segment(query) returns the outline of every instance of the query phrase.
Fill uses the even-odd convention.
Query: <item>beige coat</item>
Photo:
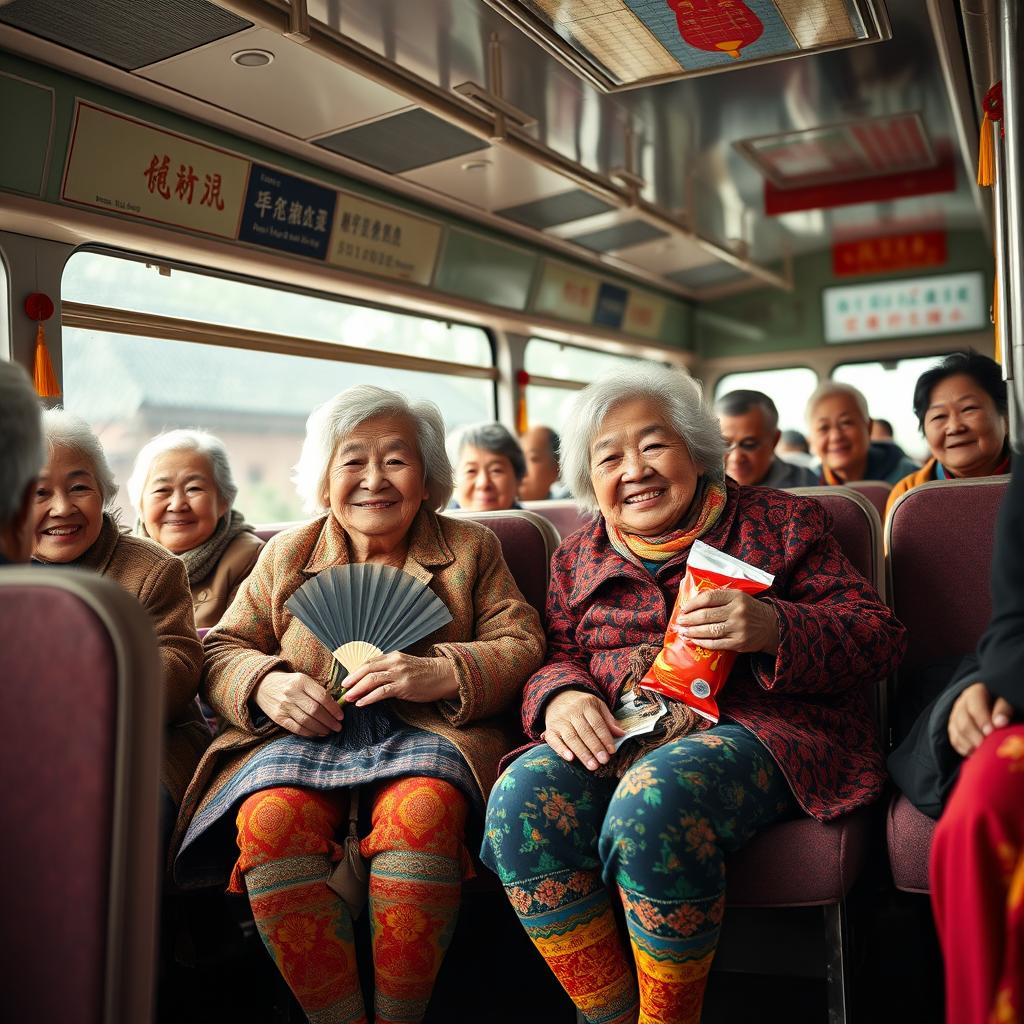
[[[440,516],[422,508],[412,525],[405,571],[429,584],[452,613],[453,621],[410,649],[410,654],[448,658],[456,669],[460,691],[456,700],[423,704],[394,700],[391,707],[404,722],[448,738],[464,756],[485,799],[496,778],[498,761],[517,742],[518,716],[501,715],[517,704],[522,685],[543,660],[545,643],[537,612],[524,601],[504,561],[498,539],[490,530],[470,521]],[[325,568],[350,561],[345,534],[331,514],[272,537],[260,561],[220,623],[205,639],[204,696],[226,723],[205,754],[183,802],[171,850],[176,850],[195,812],[211,800],[260,748],[284,732],[272,721],[254,724],[252,697],[263,678],[272,670],[299,671],[327,683],[333,658],[285,607],[286,600],[299,586]]]
[[[77,564],[113,580],[138,600],[152,618],[164,672],[165,704],[165,748],[161,779],[178,805],[210,738],[209,731],[195,701],[202,668],[202,648],[196,633],[185,569],[182,561],[154,542],[122,534],[113,520],[106,516],[100,535]]]
[[[263,541],[252,532],[246,531],[237,536],[227,547],[213,571],[202,580],[191,584],[192,600],[196,628],[210,628],[217,624],[233,600],[238,589],[251,572],[264,545]]]

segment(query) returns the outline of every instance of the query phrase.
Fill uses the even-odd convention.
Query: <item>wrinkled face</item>
[[[551,447],[551,434],[546,428],[540,427],[528,431],[520,440],[526,461],[527,471],[526,475],[519,485],[519,498],[526,500],[542,500],[547,498],[553,484],[559,479],[559,467]]]
[[[959,476],[979,476],[991,472],[1001,459],[1007,432],[1006,424],[990,395],[969,375],[957,374],[940,381],[932,390],[924,421],[925,437],[933,455],[943,465]]]
[[[755,406],[739,416],[720,416],[720,426],[723,439],[726,443],[725,468],[727,473],[741,485],[755,485],[760,483],[768,473],[774,457],[774,449],[780,435],[778,430],[768,431],[764,410]]]
[[[423,461],[420,455],[415,424],[404,416],[379,416],[365,421],[338,442],[328,470],[327,492],[324,499],[338,523],[354,539],[372,543],[376,550],[389,550],[402,544],[422,503],[428,498]]]
[[[701,472],[691,457],[686,443],[670,424],[659,403],[646,397],[615,405],[601,424],[590,452],[591,479],[602,514],[608,522],[624,531],[646,537],[655,537],[673,530],[689,510]]]
[[[814,452],[823,463],[844,480],[858,479],[865,470],[869,448],[869,425],[861,413],[853,397],[845,394],[834,394],[819,401],[812,414],[810,422],[810,439]]]
[[[57,447],[53,451],[38,480],[33,507],[33,555],[47,562],[66,563],[80,558],[98,538],[102,527],[103,500],[91,461],[84,456],[67,448]]]
[[[181,554],[197,547],[210,538],[227,508],[216,487],[209,459],[198,451],[165,452],[153,461],[141,499],[141,515],[149,536],[174,554]]]
[[[462,448],[456,470],[456,499],[461,507],[475,512],[511,509],[517,498],[518,482],[511,461],[504,455],[467,445]]]

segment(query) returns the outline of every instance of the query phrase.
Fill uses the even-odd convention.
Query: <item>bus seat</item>
[[[562,539],[567,537],[581,527],[590,524],[593,520],[593,516],[580,510],[573,499],[552,499],[522,502],[523,508],[545,518],[554,525]]]
[[[927,482],[905,493],[895,502],[886,525],[887,569],[892,608],[908,630],[908,651],[895,680],[895,701],[925,702],[905,690],[920,669],[940,659],[965,655],[975,649],[991,615],[989,580],[997,514],[1010,478],[1006,476]],[[894,884],[905,892],[928,893],[927,866],[934,821],[917,810],[901,793],[893,796],[887,815],[887,843]]]
[[[0,570],[0,675],[5,681],[5,714],[11,724],[0,747],[0,775],[5,838],[0,847],[0,888],[4,912],[0,919],[0,942],[5,958],[0,1020],[126,1023],[152,1020],[159,864],[159,776],[162,724],[162,669],[150,620],[135,600],[111,581],[75,570],[6,567]]]
[[[846,486],[867,498],[877,511],[882,522],[884,523],[886,505],[893,486],[884,480],[862,480],[849,482]]]
[[[728,860],[726,900],[729,907],[772,908],[822,906],[826,959],[816,970],[828,979],[829,1021],[846,1020],[849,982],[846,972],[846,898],[863,867],[870,844],[871,810],[863,809],[826,824],[804,817],[773,825]],[[881,521],[875,508],[865,496],[844,487],[825,486],[789,489],[791,493],[818,499],[832,514],[833,534],[852,565],[874,585],[884,599],[884,580],[881,540]],[[884,709],[880,694],[884,689],[884,680],[864,679],[863,686],[881,724]]]

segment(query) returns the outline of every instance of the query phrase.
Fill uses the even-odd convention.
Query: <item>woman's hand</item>
[[[779,628],[776,612],[771,605],[740,591],[730,590],[711,590],[702,592],[683,605],[682,612],[683,635],[703,648],[728,650],[744,653],[777,653],[779,641]]]
[[[344,680],[344,701],[364,706],[389,698],[396,698],[419,703],[426,703],[457,698],[459,691],[458,679],[454,665],[445,657],[421,658],[397,652],[375,658],[363,665]]]
[[[615,750],[614,737],[624,736],[624,731],[616,721],[611,710],[603,700],[593,694],[578,690],[563,690],[548,701],[545,711],[545,730],[541,738],[568,762],[575,756],[591,771],[608,762]]]
[[[261,710],[278,725],[295,734],[306,737],[323,737],[332,732],[339,732],[342,726],[343,711],[337,702],[328,694],[323,685],[303,673],[276,671],[267,674],[257,687],[253,699]]]
[[[948,725],[948,734],[952,747],[963,757],[969,756],[993,730],[1009,725],[1014,715],[1014,709],[1004,698],[998,697],[993,704],[992,696],[983,682],[976,682],[965,689],[956,700],[951,710]]]

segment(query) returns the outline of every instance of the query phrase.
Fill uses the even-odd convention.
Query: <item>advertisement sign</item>
[[[533,304],[536,312],[579,323],[591,323],[594,316],[601,282],[595,277],[551,260],[545,260],[541,279]]]
[[[838,243],[833,246],[833,272],[835,276],[851,276],[863,274],[880,274],[900,270],[931,266],[941,266],[947,262],[947,239],[945,231],[923,231]]]
[[[623,328],[626,333],[636,336],[655,339],[660,335],[666,310],[666,301],[652,294],[630,289],[630,295],[623,324]]]
[[[239,239],[279,250],[323,260],[326,256],[336,202],[336,192],[310,181],[254,163],[251,171],[238,235]]]

